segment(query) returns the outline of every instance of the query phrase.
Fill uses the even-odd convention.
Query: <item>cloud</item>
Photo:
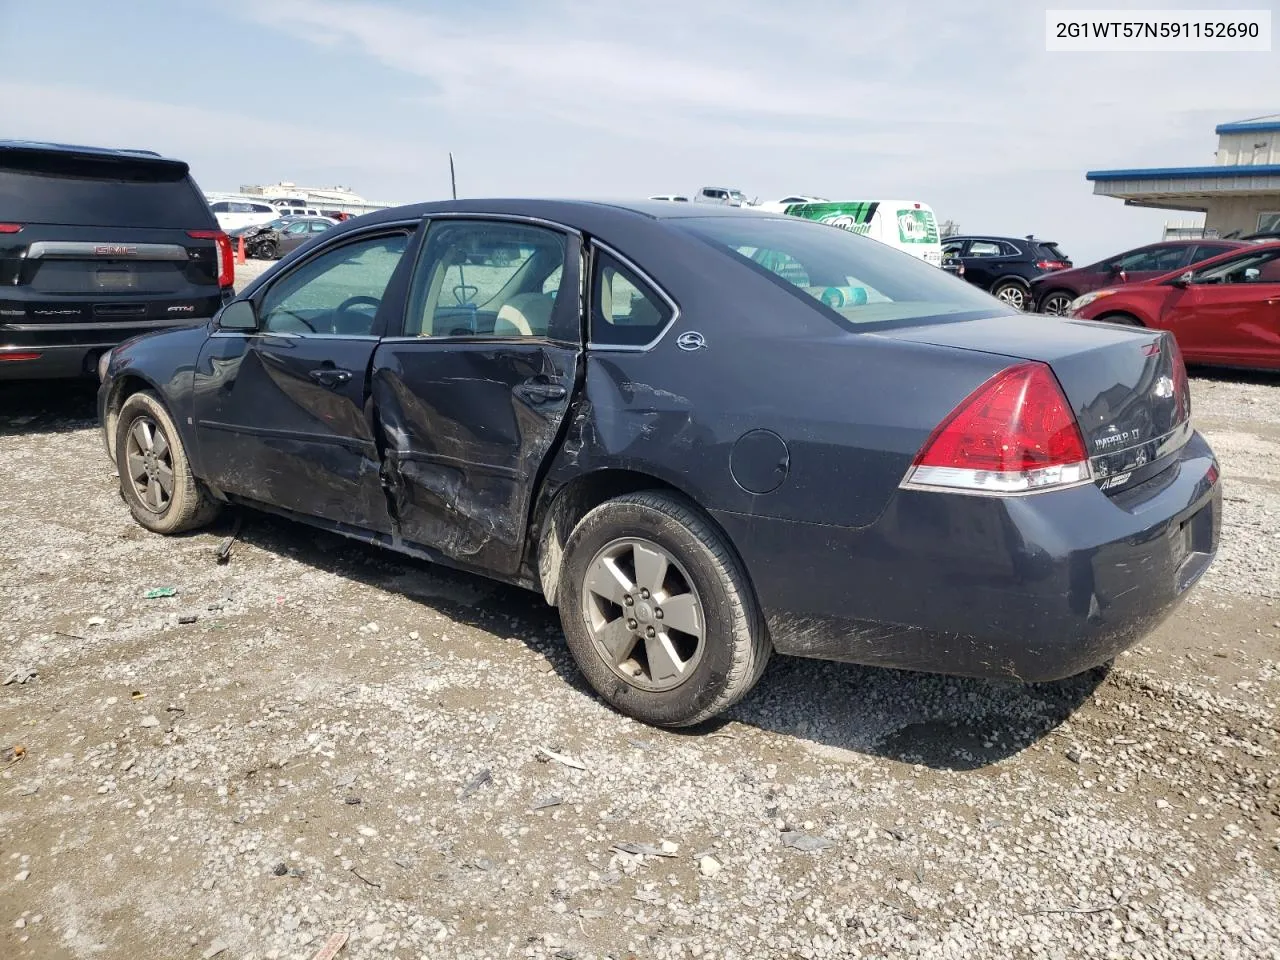
[[[198,179],[204,170],[242,171],[243,181],[200,184],[209,189],[235,189],[243,182],[261,182],[264,170],[305,182],[311,170],[327,183],[333,170],[359,173],[361,178],[406,176],[421,169],[421,161],[405,144],[338,138],[304,124],[287,123],[234,110],[138,99],[83,88],[0,81],[0,102],[6,103],[6,125],[25,139],[86,143],[98,146],[150,149],[189,161]]]

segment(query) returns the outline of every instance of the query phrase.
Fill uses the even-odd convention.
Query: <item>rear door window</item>
[[[204,228],[213,224],[208,205],[181,167],[142,160],[100,160],[13,151],[0,153],[0,207],[7,222],[142,228]]]

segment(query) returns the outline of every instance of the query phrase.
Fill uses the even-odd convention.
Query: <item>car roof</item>
[[[355,221],[362,225],[424,217],[434,213],[462,213],[519,216],[543,219],[581,229],[592,229],[592,225],[604,222],[618,224],[640,217],[652,220],[719,217],[776,218],[785,216],[757,209],[704,204],[686,205],[646,199],[607,200],[494,198],[486,199],[434,201],[389,208],[366,214]]]
[[[141,161],[171,168],[180,168],[183,174],[190,172],[186,162],[166,157],[152,150],[111,148],[25,140],[0,140],[0,155],[8,153],[48,155],[103,160]]]

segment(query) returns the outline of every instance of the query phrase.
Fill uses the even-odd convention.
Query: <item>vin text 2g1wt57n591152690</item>
[[[228,502],[269,510],[349,536],[540,591],[559,610],[569,646],[586,679],[615,708],[653,724],[690,725],[724,710],[754,685],[771,651],[893,667],[1035,681],[1065,677],[1110,660],[1166,617],[1215,555],[1221,492],[1214,454],[1191,426],[1187,376],[1168,334],[1020,314],[983,291],[908,255],[836,227],[763,211],[700,204],[498,200],[434,203],[382,211],[330,229],[282,260],[205,325],[135,339],[111,353],[98,397],[105,441],[134,517],[163,534],[198,527]]]

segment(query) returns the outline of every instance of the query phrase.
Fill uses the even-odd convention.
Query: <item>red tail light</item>
[[[1046,271],[1051,271],[1065,269],[1068,265],[1065,261],[1055,260],[1044,260],[1036,262],[1035,266],[1040,269]]]
[[[12,234],[20,232],[23,228],[21,224],[7,223],[0,223],[0,234]]]
[[[1177,342],[1173,339],[1172,346],[1172,375],[1178,424],[1190,417],[1191,409],[1191,399],[1188,376],[1184,360]]]
[[[1008,368],[991,378],[963,401],[935,430],[917,456],[903,486],[950,489],[974,493],[1021,493],[1087,481],[1091,475],[1083,437],[1067,400],[1050,368],[1042,362],[1027,362]]]
[[[39,359],[43,355],[38,352],[14,352],[10,353],[0,353],[0,362],[15,361],[31,361]]]
[[[210,230],[189,230],[187,235],[195,239],[214,239],[217,249],[219,262],[218,283],[220,287],[229,287],[234,285],[234,256],[230,240],[225,232]]]

